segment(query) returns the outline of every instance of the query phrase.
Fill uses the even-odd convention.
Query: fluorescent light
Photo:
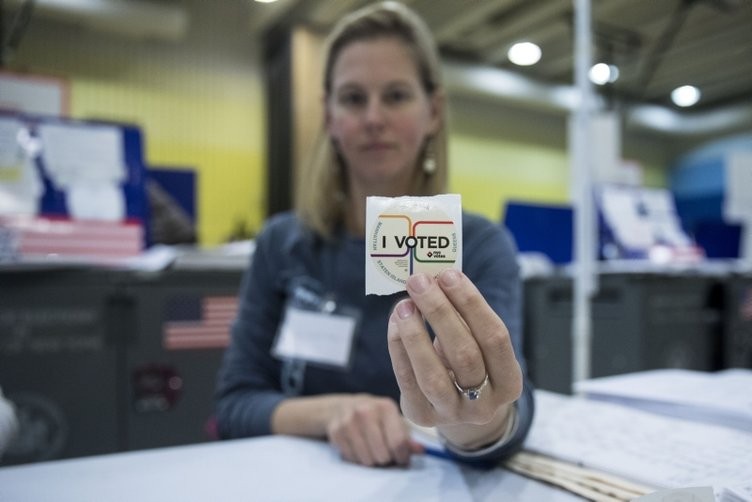
[[[540,60],[542,53],[540,47],[533,43],[529,42],[521,42],[513,45],[508,51],[507,55],[510,61],[515,64],[521,66],[529,66],[535,64]]]
[[[671,94],[672,101],[678,106],[683,107],[688,107],[697,103],[701,96],[701,92],[697,87],[689,85],[685,85],[677,88],[672,91]]]
[[[619,73],[618,67],[604,63],[597,63],[589,70],[589,77],[592,82],[598,85],[604,85],[607,83],[613,83],[618,79]]]
[[[261,3],[272,3],[278,0],[255,0],[256,2]]]

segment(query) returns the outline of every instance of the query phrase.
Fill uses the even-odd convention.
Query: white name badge
[[[349,365],[357,319],[350,316],[325,313],[288,307],[274,346],[271,352],[277,357],[283,359],[295,359],[330,366],[345,368]]]

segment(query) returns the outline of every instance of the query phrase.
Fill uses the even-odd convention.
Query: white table
[[[480,470],[432,456],[414,456],[410,468],[368,468],[344,462],[327,443],[291,437],[270,436],[260,438],[218,442],[39,463],[30,465],[0,468],[0,500],[4,502],[71,502],[228,501],[347,500],[410,501],[421,500],[458,502],[495,500],[572,502],[580,499],[568,493],[502,469]]]

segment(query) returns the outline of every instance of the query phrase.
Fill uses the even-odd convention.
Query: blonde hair
[[[402,41],[411,51],[424,90],[430,97],[443,89],[439,56],[434,40],[427,26],[414,12],[398,2],[388,1],[371,5],[347,15],[334,27],[327,40],[325,53],[323,85],[326,98],[330,96],[333,67],[343,49],[354,42],[379,38],[394,37]],[[346,169],[344,163],[335,150],[326,130],[322,127],[318,135],[314,153],[304,170],[297,191],[297,212],[305,224],[325,238],[331,237],[338,225],[343,224],[346,209],[347,191]],[[447,180],[447,141],[445,108],[441,107],[440,128],[428,139],[417,161],[412,187],[408,195],[434,195],[445,191]],[[435,172],[427,173],[421,168],[429,147],[436,164]]]

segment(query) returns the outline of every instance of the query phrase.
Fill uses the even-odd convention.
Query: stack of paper
[[[525,445],[526,450],[608,473],[656,488],[676,488],[696,486],[714,486],[720,501],[752,501],[752,434],[729,428],[670,418],[614,404],[564,396],[543,391],[536,391],[536,414],[532,428]]]
[[[725,426],[752,433],[752,370],[733,369],[712,373],[675,369],[665,369],[593,379],[575,384],[576,391],[592,399],[607,401],[673,417]]]
[[[21,216],[0,216],[0,249],[12,249],[13,258],[25,263],[72,263],[117,264],[139,255],[143,249],[144,231],[143,223],[133,220],[126,220],[121,222]],[[9,251],[3,251],[4,256],[10,255]]]
[[[619,477],[544,456],[527,452],[520,452],[505,462],[504,467],[529,477],[549,483],[594,501],[601,502],[624,502],[631,501],[639,497],[653,492],[654,488],[645,486],[625,480]]]

